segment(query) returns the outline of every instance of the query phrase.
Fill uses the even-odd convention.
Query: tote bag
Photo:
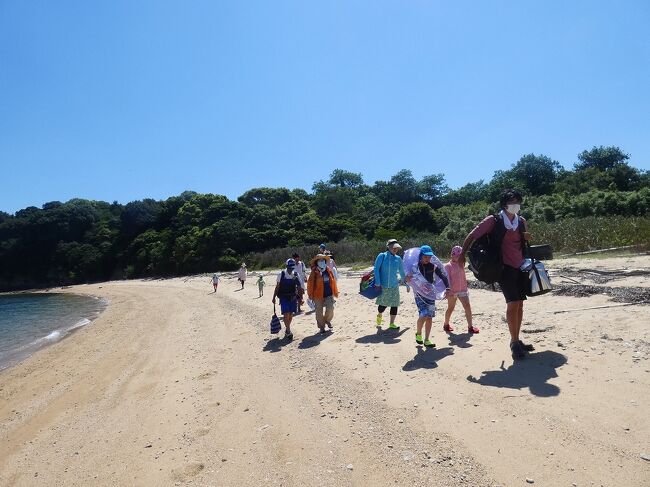
[[[276,313],[276,308],[274,303],[274,312],[272,318],[270,322],[270,333],[273,334],[277,334],[280,332],[281,328],[281,324],[279,319]]]

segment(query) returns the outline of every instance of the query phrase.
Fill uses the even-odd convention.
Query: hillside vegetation
[[[556,251],[566,252],[622,245],[647,244],[650,240],[650,174],[628,164],[629,156],[617,147],[597,147],[582,152],[572,170],[564,170],[559,163],[543,155],[526,154],[508,170],[496,171],[490,182],[476,181],[451,190],[440,173],[417,179],[405,168],[387,180],[367,185],[361,175],[336,168],[327,180],[315,181],[311,192],[281,188],[253,188],[233,201],[222,195],[186,192],[162,201],[147,199],[124,204],[74,199],[67,202],[47,202],[41,208],[29,207],[10,215],[0,212],[0,291],[122,278],[178,275],[236,269],[245,258],[250,267],[277,267],[293,249],[309,258],[319,243],[326,242],[335,251],[338,264],[371,260],[387,238],[403,239],[405,246],[429,243],[444,258],[452,245],[460,243],[478,221],[495,210],[499,194],[505,188],[518,188],[525,196],[521,214],[528,219],[536,242],[551,243]]]

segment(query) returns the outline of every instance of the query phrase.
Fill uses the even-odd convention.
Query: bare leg
[[[519,340],[519,331],[520,331],[523,309],[523,301],[515,301],[507,303],[506,316],[507,321],[509,330],[511,337],[511,343]]]
[[[426,317],[425,319],[424,317],[425,331],[425,340],[428,340],[430,336],[432,325],[432,318],[430,317]]]
[[[286,334],[291,334],[291,332],[290,327],[293,315],[292,313],[286,313],[282,316],[284,317],[285,331]]]
[[[425,317],[419,317],[417,321],[417,330],[416,334],[419,335],[423,334],[422,333],[422,329],[426,319]]]
[[[451,316],[455,308],[456,303],[457,299],[456,296],[448,296],[447,298],[448,304],[447,311],[446,309],[445,316],[445,320],[444,325],[449,325]]]
[[[459,297],[461,298],[457,298],[460,300],[465,312],[465,316],[468,324],[468,328],[473,326],[472,320],[472,316],[471,305],[468,297]]]

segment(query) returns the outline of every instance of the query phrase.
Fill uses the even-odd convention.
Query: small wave
[[[55,330],[40,340],[51,341],[58,341],[61,337],[61,333],[59,330]]]

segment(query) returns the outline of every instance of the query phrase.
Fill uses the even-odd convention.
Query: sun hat
[[[420,254],[423,255],[429,256],[433,256],[434,254],[431,247],[428,245],[424,245],[420,247]]]
[[[328,261],[330,260],[330,256],[323,254],[318,254],[310,260],[310,266],[312,266],[319,260],[324,260]]]
[[[288,267],[295,267],[295,264],[296,266],[295,260],[290,258],[291,259],[287,259],[285,264],[287,268]]]
[[[386,247],[389,249],[396,248],[394,247],[401,248],[402,248],[400,244],[398,243],[397,239],[389,239],[386,243]]]
[[[451,249],[451,257],[454,258],[455,258],[461,255],[462,253],[462,247],[457,245]]]

